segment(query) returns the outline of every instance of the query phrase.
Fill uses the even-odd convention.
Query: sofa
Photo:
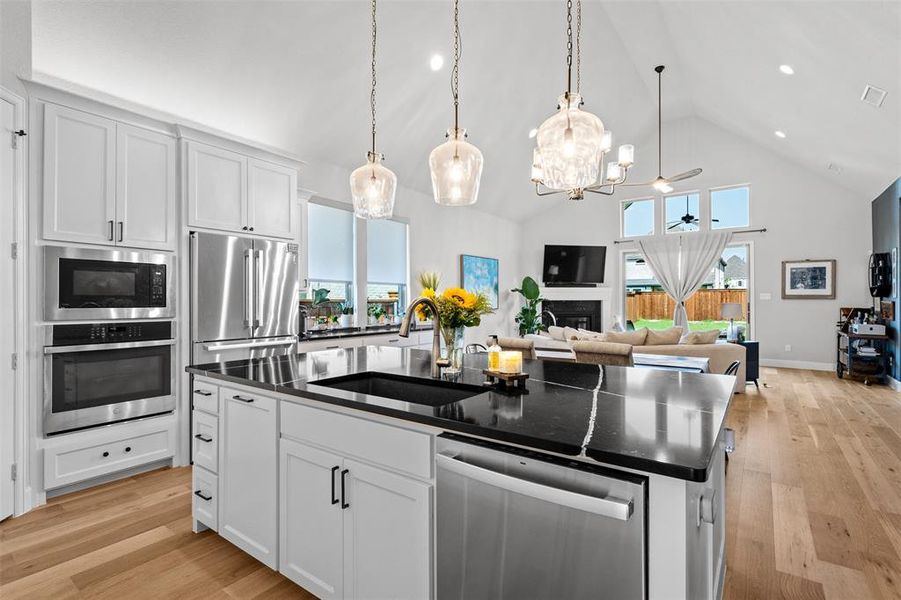
[[[694,332],[682,336],[681,328],[652,332],[643,329],[635,332],[611,332],[607,334],[567,328],[551,328],[546,332],[524,336],[533,341],[536,349],[572,349],[573,342],[582,341],[600,341],[618,343],[630,343],[635,354],[646,354],[676,356],[701,357],[709,359],[710,373],[721,374],[735,361],[739,361],[740,366],[736,376],[736,393],[744,392],[746,377],[746,352],[744,346],[737,344],[720,342],[706,343],[696,343],[707,335]]]

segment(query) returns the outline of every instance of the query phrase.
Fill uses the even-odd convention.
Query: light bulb
[[[460,187],[456,186],[451,189],[451,190],[450,194],[452,199],[455,200],[459,200],[462,196],[462,192]]]
[[[612,147],[612,131],[606,130],[602,136],[601,147],[601,151],[605,153],[610,151]]]
[[[575,146],[573,138],[573,132],[571,127],[567,127],[564,132],[563,141],[563,151],[565,156],[569,157],[573,156],[575,150]]]
[[[673,187],[663,178],[659,178],[653,183],[653,187],[662,193],[668,193],[673,191]]]
[[[605,179],[608,182],[615,182],[621,179],[622,175],[622,165],[612,161],[607,163],[607,169]]]
[[[453,158],[452,164],[449,170],[449,174],[451,181],[458,182],[462,180],[464,175],[463,165],[461,163],[459,156],[455,155]]]
[[[618,151],[618,163],[623,167],[628,167],[632,165],[634,161],[634,146],[630,144],[620,145]]]

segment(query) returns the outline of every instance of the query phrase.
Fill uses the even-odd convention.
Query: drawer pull
[[[195,391],[194,389],[194,394],[200,395],[203,396],[208,397],[212,395],[212,392],[205,390],[200,389],[196,389]]]
[[[235,395],[234,394],[233,399],[243,402],[248,403],[250,403],[254,402],[254,398],[246,398],[239,395]]]
[[[197,433],[199,434],[195,434],[195,439],[197,439],[203,442],[209,443],[213,441],[213,437],[207,437],[202,434]]]
[[[346,500],[346,476],[349,472],[348,468],[341,471],[341,508],[346,509],[350,507],[350,504]]]
[[[108,451],[104,451],[102,454],[102,455],[104,458],[109,457],[109,453]]]
[[[195,495],[202,499],[206,501],[208,501],[212,500],[212,496],[203,494],[201,490],[198,490],[194,492],[194,496]]]
[[[340,466],[334,466],[331,470],[331,505],[338,504],[339,500],[336,496],[335,481],[335,473],[339,470]]]

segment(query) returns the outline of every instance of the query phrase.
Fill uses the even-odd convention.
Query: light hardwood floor
[[[901,598],[901,396],[887,388],[838,380],[830,373],[764,369],[765,388],[736,396],[728,421],[737,433],[738,448],[731,458],[727,478],[727,599],[818,598],[849,600]],[[26,515],[0,523],[0,598],[111,598],[313,598],[309,594],[210,532],[194,535],[190,529],[190,470],[185,468],[156,471],[59,498]]]

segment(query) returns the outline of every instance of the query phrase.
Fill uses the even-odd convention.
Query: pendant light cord
[[[371,120],[372,153],[374,158],[376,151],[376,52],[377,32],[376,9],[376,0],[371,0],[371,25],[372,29],[371,48],[371,93],[370,98]]]
[[[662,72],[664,68],[662,64],[655,69],[658,75],[658,177],[662,177],[662,82]]]
[[[459,0],[454,0],[454,63],[452,73],[452,83],[451,83],[454,106],[454,136],[457,137],[457,132],[459,128],[459,66],[461,51],[461,42],[459,20]]]
[[[567,66],[568,70],[567,77],[566,97],[568,102],[571,93],[572,81],[573,40],[572,23],[572,0],[567,0]]]
[[[582,18],[582,0],[577,0],[576,35],[576,93],[581,94],[580,87],[581,89],[581,40]]]

